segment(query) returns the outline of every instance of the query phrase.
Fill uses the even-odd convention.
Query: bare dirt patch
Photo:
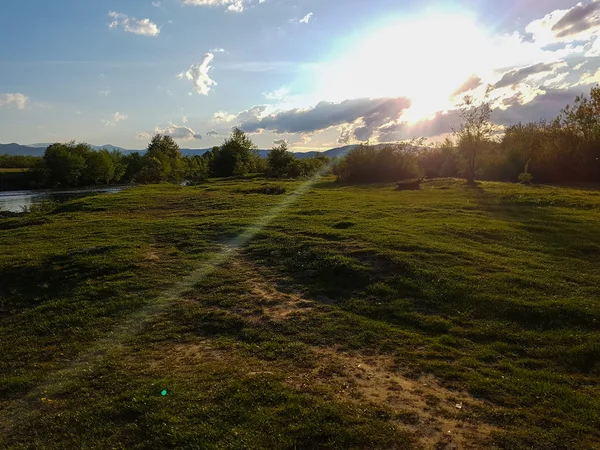
[[[412,431],[425,449],[469,449],[494,448],[488,439],[495,428],[487,424],[477,423],[469,417],[469,410],[486,407],[484,402],[477,400],[467,393],[448,390],[430,376],[413,379],[395,369],[396,365],[393,357],[385,355],[366,355],[358,353],[338,352],[332,349],[313,348],[319,361],[318,368],[311,373],[288,378],[288,382],[299,388],[315,383],[323,383],[329,386],[337,400],[358,403],[367,402],[388,408],[393,414],[393,419],[400,427]]]

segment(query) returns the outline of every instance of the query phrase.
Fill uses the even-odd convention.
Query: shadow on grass
[[[78,249],[65,254],[48,256],[38,266],[16,266],[0,270],[0,313],[7,313],[11,310],[19,310],[31,307],[56,298],[69,297],[80,284],[92,279],[120,272],[120,268],[103,266],[94,261],[94,257],[106,255],[116,247],[104,246],[85,249]]]

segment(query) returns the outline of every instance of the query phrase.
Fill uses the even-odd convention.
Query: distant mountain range
[[[8,144],[0,144],[0,154],[36,156],[43,156],[45,150],[50,144],[41,143],[29,145],[22,145],[14,143]],[[294,152],[298,158],[307,158],[319,155],[325,156],[332,158],[346,155],[350,151],[356,146],[353,145],[336,148],[321,152],[314,151],[304,152]],[[106,149],[110,151],[116,150],[124,153],[137,152],[144,153],[146,150],[130,150],[108,144],[100,146],[91,145],[94,150]],[[212,149],[191,149],[181,148],[182,155],[188,156],[201,155]],[[260,157],[266,157],[271,150],[262,149],[258,150]]]

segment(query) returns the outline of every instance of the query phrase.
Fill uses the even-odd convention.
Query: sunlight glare
[[[451,106],[450,96],[473,74],[489,70],[485,61],[489,59],[489,40],[473,18],[466,14],[450,14],[413,21],[403,20],[367,35],[340,58],[328,64],[320,79],[319,91],[323,98],[333,101],[340,101],[346,98],[368,97],[372,98],[406,96],[412,100],[412,107],[405,114],[404,120],[415,121]]]

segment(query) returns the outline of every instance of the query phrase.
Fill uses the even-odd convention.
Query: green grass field
[[[470,187],[458,180],[428,180],[419,191],[397,191],[393,185],[343,186],[326,179],[313,183],[257,179],[210,181],[198,187],[150,186],[68,202],[48,211],[0,220],[0,448],[64,449],[251,448],[410,448],[600,449],[600,191],[485,183]],[[264,195],[274,184],[287,189],[283,195]]]

